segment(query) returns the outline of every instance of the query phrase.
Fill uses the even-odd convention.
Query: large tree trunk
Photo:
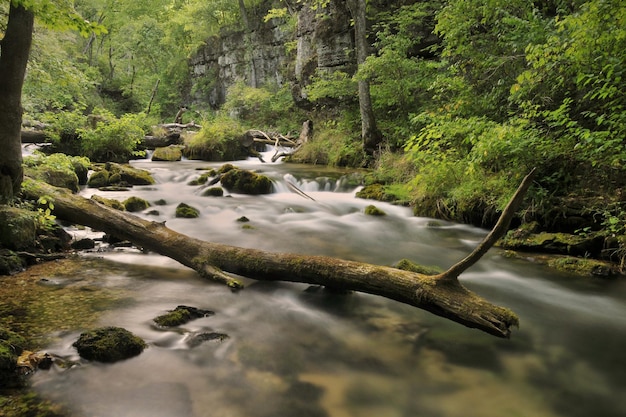
[[[94,201],[71,194],[68,190],[56,188],[41,182],[28,181],[23,192],[27,198],[35,200],[41,196],[52,197],[54,204],[54,214],[60,218],[110,233],[120,238],[127,239],[141,247],[171,258],[197,271],[203,276],[222,282],[234,288],[242,288],[241,284],[226,272],[260,280],[302,282],[344,290],[353,290],[382,296],[420,308],[470,327],[501,337],[510,337],[511,326],[518,325],[518,317],[508,309],[491,304],[462,286],[457,278],[463,269],[475,262],[489,245],[479,245],[478,255],[471,255],[461,262],[462,267],[454,267],[440,275],[430,276],[394,268],[338,259],[329,257],[270,252],[207,242],[184,235],[169,229],[162,223],[145,220],[136,216],[107,207]],[[489,236],[487,243],[493,243],[500,232],[504,231],[530,183],[530,175],[524,181],[504,212],[498,226]]]
[[[21,6],[16,6],[11,2],[7,24],[4,37],[0,42],[0,146],[2,150],[0,154],[0,203],[10,202],[19,191],[23,178],[21,140],[21,128],[22,118],[21,95],[32,38],[32,34],[34,22],[34,13]]]
[[[378,146],[382,140],[382,135],[377,127],[373,110],[371,97],[369,80],[361,78],[358,82],[358,93],[362,132],[361,132],[363,148],[368,155],[372,155],[377,150]],[[356,58],[358,67],[364,64],[369,53],[370,47],[367,38],[366,0],[349,0],[347,3],[353,17],[355,24],[355,36]]]

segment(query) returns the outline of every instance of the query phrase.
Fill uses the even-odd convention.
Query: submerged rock
[[[167,327],[172,327],[181,325],[198,318],[207,317],[215,314],[213,311],[201,309],[194,307],[181,305],[163,315],[159,316],[154,319],[154,322],[160,326]]]
[[[146,346],[144,341],[127,330],[117,327],[105,327],[89,331],[81,334],[79,338],[73,345],[77,350],[80,356],[85,359],[90,360],[109,363],[130,358],[138,355],[143,352]]]
[[[191,333],[187,336],[185,342],[189,348],[194,348],[205,342],[210,341],[216,341],[220,342],[225,340],[229,338],[229,336],[225,334],[221,333],[213,332],[197,332]]]
[[[373,205],[368,205],[365,209],[365,213],[366,215],[375,216],[385,216],[386,214],[383,210]]]

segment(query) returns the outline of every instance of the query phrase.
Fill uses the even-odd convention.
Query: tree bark
[[[284,253],[276,253],[207,242],[180,234],[157,222],[145,220],[131,214],[115,210],[88,199],[73,195],[67,190],[57,188],[41,182],[28,181],[23,188],[24,197],[35,200],[42,196],[52,197],[54,204],[54,213],[57,217],[112,234],[120,238],[129,240],[141,247],[171,258],[197,271],[200,275],[226,284],[233,288],[242,288],[242,284],[227,273],[231,273],[259,280],[301,282],[344,290],[351,290],[378,295],[417,307],[472,328],[477,328],[494,336],[509,338],[512,326],[518,326],[518,317],[510,310],[492,304],[466,289],[457,279],[439,276],[429,276],[394,268],[326,257]]]
[[[362,129],[361,134],[363,148],[368,155],[372,155],[376,151],[378,146],[382,140],[382,135],[377,127],[371,99],[369,79],[360,78],[358,82],[358,95]],[[355,37],[356,59],[358,67],[365,63],[370,47],[367,38],[366,0],[350,0],[347,3],[353,17],[355,25]]]
[[[0,203],[10,202],[20,189],[23,178],[21,141],[21,130],[22,116],[21,95],[32,39],[34,20],[34,14],[32,10],[28,10],[22,6],[15,6],[12,1],[9,8],[9,15],[4,36],[0,42],[0,145],[3,149],[0,153]]]

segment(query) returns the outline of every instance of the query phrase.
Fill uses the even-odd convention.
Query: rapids
[[[131,298],[103,314],[101,324],[125,327],[147,341],[150,347],[139,356],[113,365],[81,362],[72,346],[82,329],[59,334],[47,351],[80,363],[69,369],[54,368],[34,375],[33,386],[43,396],[66,404],[76,416],[125,417],[292,417],[516,417],[624,417],[626,413],[626,286],[623,280],[607,281],[564,275],[527,261],[507,259],[496,247],[460,278],[464,284],[492,302],[509,307],[519,315],[522,326],[504,341],[384,298],[359,293],[337,294],[303,284],[255,282],[244,278],[247,288],[238,293],[199,278],[194,272],[165,257],[130,249],[89,253],[90,267],[96,265],[99,285],[124,289]],[[80,193],[87,197],[94,193],[122,200],[132,194],[152,202],[163,199],[167,204],[150,207],[159,214],[140,214],[180,232],[205,240],[273,251],[285,251],[330,256],[387,265],[406,257],[418,263],[446,268],[469,252],[487,232],[479,228],[413,216],[410,209],[355,198],[355,186],[350,184],[348,171],[288,164],[263,164],[254,160],[233,162],[243,168],[260,170],[275,181],[275,193],[263,196],[227,195],[223,197],[202,197],[203,186],[186,185],[202,173],[197,169],[222,165],[195,161],[160,163],[141,160],[132,165],[150,170],[158,184],[135,188],[129,193],[85,189]],[[151,319],[182,304],[213,310],[216,314],[173,329],[158,329]],[[229,339],[192,346],[187,342],[194,333],[212,331],[229,334]],[[182,201],[201,210],[198,219],[175,219],[173,210]],[[364,208],[371,203],[388,213],[383,217],[365,216]],[[288,180],[315,200],[310,200],[289,191]],[[98,233],[68,228],[76,237]],[[244,215],[249,223],[236,222]]]

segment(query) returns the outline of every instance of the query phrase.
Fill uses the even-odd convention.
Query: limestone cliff
[[[282,86],[286,84],[293,86],[294,98],[304,100],[302,86],[306,85],[315,71],[328,71],[354,68],[353,37],[349,14],[343,1],[332,0],[322,14],[311,9],[307,1],[289,10],[289,16],[284,19],[272,19],[266,22],[263,18],[272,7],[283,7],[283,3],[267,0],[248,15],[249,28],[229,31],[209,39],[190,61],[192,77],[192,101],[198,105],[216,108],[223,104],[229,87],[239,81],[255,87],[270,85]]]

